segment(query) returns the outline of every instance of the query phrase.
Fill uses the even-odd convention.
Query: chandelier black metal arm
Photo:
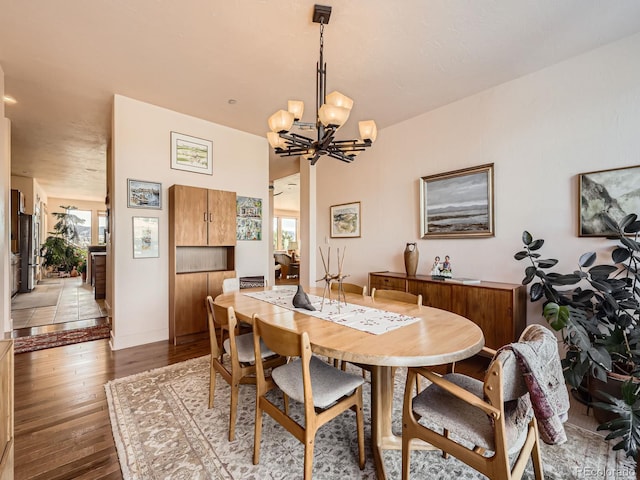
[[[269,141],[276,154],[284,157],[301,156],[309,161],[314,165],[323,154],[350,164],[358,154],[372,145],[377,135],[377,129],[375,124],[372,120],[359,123],[360,134],[362,138],[358,140],[338,140],[334,138],[337,130],[346,122],[353,104],[352,100],[338,92],[333,92],[327,96],[326,91],[326,64],[323,57],[323,39],[324,25],[328,23],[332,8],[328,6],[315,5],[313,21],[320,24],[320,39],[319,60],[317,64],[316,79],[316,123],[300,121],[304,107],[301,101],[290,101],[288,111],[281,110],[269,118],[269,125],[272,131],[267,134]],[[317,136],[316,140],[290,131],[293,126],[301,130],[317,130]]]

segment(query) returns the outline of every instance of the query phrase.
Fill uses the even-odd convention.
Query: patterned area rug
[[[90,327],[39,334],[23,337],[18,337],[14,339],[14,351],[16,354],[71,344],[94,340],[106,338],[110,338],[110,325],[107,324]]]
[[[207,356],[110,382],[105,385],[113,431],[124,479],[252,479],[256,480],[302,478],[304,446],[268,416],[264,416],[260,464],[252,465],[255,390],[250,386],[241,385],[235,442],[228,442],[229,386],[218,377],[214,408],[207,409],[209,373]],[[573,425],[567,425],[568,442],[559,446],[542,445],[545,478],[555,480],[608,478],[635,478],[635,465],[612,451],[602,437]],[[347,412],[320,429],[316,438],[313,477],[320,480],[339,479],[376,479],[367,439],[367,462],[364,472],[357,467],[357,446],[354,412]],[[444,460],[437,451],[412,452],[412,479],[478,479],[485,478],[452,457]],[[385,452],[385,462],[389,479],[399,479],[401,475],[401,452]],[[401,400],[405,380],[400,370],[396,376],[394,430],[400,432]],[[370,439],[369,383],[365,387],[365,436]],[[301,416],[300,406],[292,401],[291,408]],[[530,464],[525,478],[533,478]]]

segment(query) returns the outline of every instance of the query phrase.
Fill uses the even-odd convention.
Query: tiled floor
[[[59,278],[63,286],[57,305],[46,307],[12,310],[13,328],[17,329],[79,321],[79,320],[92,319],[107,316],[103,300],[95,300],[93,289],[90,285],[83,283],[81,277]]]

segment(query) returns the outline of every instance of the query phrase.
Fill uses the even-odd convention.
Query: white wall
[[[375,145],[349,165],[327,158],[317,163],[318,183],[317,240],[321,246],[329,235],[329,205],[362,201],[362,237],[357,239],[330,239],[331,246],[347,246],[344,270],[351,275],[349,282],[366,283],[368,271],[383,270],[404,272],[403,253],[406,242],[417,242],[420,254],[418,274],[428,274],[435,255],[451,255],[455,275],[520,284],[525,264],[513,260],[513,254],[521,248],[521,232],[527,228],[536,238],[545,238],[544,255],[560,259],[560,271],[574,271],[579,254],[610,244],[606,240],[577,237],[578,192],[576,174],[640,164],[640,34],[617,42],[382,130]],[[495,163],[495,237],[484,239],[419,239],[419,179],[423,176],[479,165]],[[535,313],[529,312],[529,323],[539,321],[539,306]]]
[[[10,301],[11,293],[10,270],[11,266],[9,258],[10,252],[10,219],[9,215],[10,195],[10,121],[4,117],[4,102],[0,100],[0,322],[3,333],[12,332],[12,325],[10,313]],[[4,73],[0,64],[0,98],[4,97]]]
[[[116,94],[114,99],[113,162],[114,184],[109,187],[112,209],[112,241],[114,264],[114,280],[113,309],[114,331],[111,347],[118,349],[168,339],[168,189],[173,183],[235,192],[241,196],[258,197],[263,199],[263,241],[238,241],[236,249],[236,269],[238,276],[251,275],[269,275],[273,260],[269,257],[268,214],[270,202],[268,187],[268,145],[266,139],[125,97]],[[213,176],[170,169],[170,131],[213,140]],[[132,259],[132,220],[133,216],[160,217],[160,257],[151,259]],[[127,178],[162,182],[162,210],[150,210],[127,208]]]

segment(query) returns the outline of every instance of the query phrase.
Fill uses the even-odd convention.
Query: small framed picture
[[[197,173],[212,175],[213,171],[212,158],[212,152],[213,142],[209,140],[198,138],[175,132],[171,132],[171,169],[182,170]]]
[[[137,180],[132,179],[128,179],[128,207],[133,208],[162,209],[161,200],[162,187],[161,183]]]
[[[613,232],[608,231],[602,217],[602,213],[607,212],[617,223],[628,214],[640,212],[640,165],[579,174],[579,236],[599,237],[612,235]]]
[[[454,238],[477,237],[494,237],[493,174],[493,163],[475,167],[422,177],[420,192],[420,214],[421,234],[422,238]]]
[[[330,236],[333,238],[340,238],[361,237],[361,202],[353,202],[344,204],[334,205],[330,207]]]
[[[155,258],[159,257],[159,217],[133,217],[133,258]]]

